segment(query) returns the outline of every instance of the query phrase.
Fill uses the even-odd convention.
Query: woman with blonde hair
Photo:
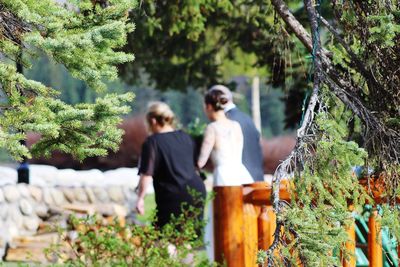
[[[199,200],[194,198],[189,191],[194,188],[199,194],[200,198],[205,199],[206,191],[203,182],[196,172],[194,154],[194,143],[189,135],[180,130],[175,130],[174,125],[174,114],[168,105],[162,102],[154,102],[149,105],[146,117],[149,128],[152,133],[146,140],[142,147],[141,159],[139,165],[139,172],[140,176],[138,197],[136,208],[139,214],[144,214],[144,198],[147,186],[153,181],[157,211],[155,224],[160,227],[168,223],[172,214],[178,217],[182,212],[182,204],[186,203],[201,209],[199,220],[201,220],[204,206],[198,206]]]

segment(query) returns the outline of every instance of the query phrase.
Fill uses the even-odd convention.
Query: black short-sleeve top
[[[149,175],[153,177],[153,183],[157,199],[170,196],[182,192],[188,186],[195,187],[201,180],[197,174],[195,169],[194,154],[194,143],[191,136],[180,130],[170,132],[153,134],[147,138],[142,147],[142,152],[139,167],[139,174]]]

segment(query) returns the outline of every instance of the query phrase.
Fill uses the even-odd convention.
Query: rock
[[[22,197],[27,198],[31,197],[30,196],[30,193],[27,185],[23,183],[19,183],[21,184],[17,184],[17,187]]]
[[[62,191],[64,193],[64,197],[67,198],[65,199],[71,203],[73,203],[75,200],[75,193],[73,189],[71,188],[65,187],[67,188],[63,188]]]
[[[88,197],[89,202],[92,203],[96,203],[96,197],[92,189],[93,188],[88,187],[85,187],[85,190]]]
[[[3,191],[5,198],[9,203],[14,202],[20,198],[20,194],[15,185],[8,185],[10,186],[5,186],[3,189]]]
[[[119,205],[115,205],[114,203],[113,207],[114,211],[114,214],[120,218],[125,218],[127,216],[128,212],[128,209],[127,211],[126,207]]]
[[[109,197],[107,192],[104,188],[100,187],[95,187],[94,186],[93,191],[96,197],[99,202],[107,202],[109,201]]]
[[[124,194],[125,199],[127,199],[131,198],[131,194],[132,194],[129,188],[130,187],[122,187],[122,190]]]
[[[26,199],[21,199],[19,202],[19,208],[22,214],[29,216],[30,215],[33,213],[33,208],[31,203]]]
[[[21,214],[19,209],[15,208],[11,208],[9,211],[9,217],[14,224],[19,230],[22,226],[23,222],[23,216]]]
[[[87,203],[88,202],[88,198],[86,193],[84,189],[80,187],[76,187],[78,188],[74,188],[75,198],[78,201],[83,203]]]
[[[66,201],[63,193],[59,189],[55,188],[51,188],[50,191],[52,197],[54,201],[55,205],[60,206],[61,206],[66,203]]]
[[[53,198],[52,196],[49,188],[43,188],[43,199],[46,204],[51,206],[52,205],[54,204]]]
[[[124,201],[124,194],[121,189],[121,187],[117,186],[111,186],[108,190],[108,192],[109,196],[112,201],[117,202],[119,203]]]
[[[135,206],[138,198],[137,194],[132,194],[128,200],[127,202],[129,203],[126,203],[130,206]]]
[[[30,185],[32,185],[37,186],[42,188],[45,187],[49,186],[49,183],[45,180],[39,177],[35,176],[31,176],[30,179]]]
[[[138,171],[137,168],[117,168],[119,169],[111,170],[104,172],[105,180],[109,185],[115,185],[126,186],[130,185],[137,186],[140,177],[137,175]]]
[[[125,201],[129,210],[133,209],[135,204],[136,204],[137,200],[137,194],[133,189],[125,187],[123,187],[123,190],[125,197],[126,200]]]
[[[82,182],[77,175],[75,170],[71,169],[62,169],[58,170],[56,179],[54,179],[53,183],[59,186],[63,186],[67,187],[71,186],[78,187],[82,186]]]
[[[38,229],[40,221],[38,217],[33,216],[25,217],[27,216],[23,217],[23,225],[26,230],[31,231],[36,231]]]
[[[105,179],[104,173],[97,169],[92,169],[90,170],[84,170],[76,171],[76,175],[77,179],[81,182],[82,185],[87,186],[96,186],[96,185],[104,183]]]
[[[18,227],[14,224],[14,222],[9,221],[7,222],[6,223],[6,227],[5,227],[7,234],[6,240],[11,240],[13,237],[18,236],[20,232]]]
[[[0,207],[0,218],[1,220],[5,220],[8,216],[8,211],[9,209],[7,204],[1,204]]]
[[[41,202],[42,200],[43,194],[42,189],[36,186],[30,186],[29,189],[31,196],[36,202]]]
[[[4,233],[1,233],[0,236],[0,248],[4,247],[6,246],[6,242],[4,238]],[[2,221],[0,221],[0,228],[3,229],[4,229],[4,225]],[[1,251],[0,253],[1,255]]]
[[[104,204],[96,206],[96,209],[97,213],[101,214],[104,216],[109,217],[113,217],[124,218],[127,216],[128,212],[126,208],[126,207],[123,206],[118,204]]]
[[[0,186],[2,186],[12,184],[16,184],[17,180],[17,172],[14,168],[4,167],[0,167],[0,178],[1,176],[0,182]]]
[[[46,165],[39,165],[31,164],[30,167],[30,184],[42,187],[46,187],[53,186],[55,178],[57,175],[58,170],[55,167]]]
[[[0,203],[3,203],[5,200],[4,194],[2,189],[0,187]]]
[[[36,215],[40,217],[40,218],[44,218],[48,216],[48,210],[49,210],[47,206],[45,204],[41,203],[41,204],[36,205],[35,210]]]
[[[31,177],[39,178],[47,182],[47,184],[51,184],[55,180],[59,170],[55,167],[47,165],[42,165],[30,164],[30,173]]]

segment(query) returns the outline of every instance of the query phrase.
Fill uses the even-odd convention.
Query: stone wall
[[[116,206],[123,207],[126,212],[132,211],[136,201],[136,194],[134,191],[138,182],[137,169],[133,168],[122,168],[105,172],[97,170],[81,171],[77,171],[70,169],[59,170],[51,166],[31,165],[31,177],[30,184],[16,184],[17,176],[15,169],[0,166],[0,254],[4,253],[4,249],[7,243],[11,241],[14,237],[32,235],[36,233],[39,227],[49,216],[52,210],[68,207],[79,207],[89,206],[94,207],[95,211],[101,210],[102,213],[110,213],[111,216],[114,211],[112,207]],[[148,192],[152,192],[152,187]]]

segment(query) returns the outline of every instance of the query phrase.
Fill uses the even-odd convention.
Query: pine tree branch
[[[271,0],[272,5],[275,7],[275,10],[279,15],[291,29],[294,33],[299,39],[306,47],[309,51],[312,51],[312,42],[311,38],[308,33],[301,24],[294,16],[286,4],[283,0]]]
[[[306,143],[307,143],[305,138],[312,126],[314,119],[314,111],[318,102],[318,97],[320,88],[324,79],[323,74],[321,57],[322,59],[322,51],[319,33],[319,28],[317,18],[317,13],[310,0],[303,0],[310,20],[312,35],[312,51],[314,70],[314,76],[313,91],[301,126],[297,132],[297,137],[296,146],[287,159],[279,165],[275,173],[274,177],[272,190],[273,204],[274,209],[277,215],[281,212],[281,205],[279,193],[280,189],[280,184],[283,177],[287,178],[288,171],[294,161],[296,164],[297,153],[301,153]],[[271,259],[273,252],[277,247],[279,243],[279,233],[284,224],[283,220],[277,216],[276,223],[276,227],[274,236],[274,240],[267,252],[268,258],[268,266],[271,266]]]
[[[271,2],[274,7],[276,11],[285,22],[287,26],[291,29],[299,40],[300,40],[310,53],[312,53],[312,42],[308,32],[298,20],[294,16],[289,9],[286,4],[283,0],[271,0]],[[331,61],[328,57],[329,52],[322,48],[322,52],[321,56],[323,69],[332,79],[337,84],[341,87],[356,92],[361,89],[354,87],[350,81],[348,81],[340,75],[334,67]]]
[[[400,150],[398,145],[400,138],[400,134],[385,126],[372,111],[365,107],[357,93],[363,91],[356,84],[334,67],[334,65],[328,57],[328,52],[322,48],[321,59],[322,65],[325,75],[331,80],[328,84],[330,91],[334,93],[338,98],[358,116],[366,127],[366,131],[364,135],[366,143],[365,146],[369,151],[375,154],[385,161],[399,162],[400,158]],[[291,13],[286,4],[283,0],[270,0],[275,9],[288,26],[308,50],[312,53],[312,44],[308,33],[300,23]]]
[[[329,23],[326,19],[319,14],[317,12],[317,15],[320,20],[327,28],[344,48],[350,57],[354,65],[363,76],[367,80],[369,87],[378,88],[380,87],[372,72],[371,71],[366,69],[364,65],[365,65],[352,50],[350,47],[343,39],[340,35],[338,31],[331,25]]]
[[[391,159],[395,162],[399,162],[400,156],[399,143],[400,145],[400,133],[392,129],[385,126],[377,117],[372,115],[370,110],[367,109],[359,99],[353,92],[344,90],[337,85],[328,75],[325,79],[329,87],[338,98],[344,103],[364,122],[365,128],[365,136],[369,139],[367,139],[365,144],[372,143],[372,148],[376,151],[380,151],[386,154],[387,159]]]
[[[58,63],[63,64],[73,76],[84,81],[94,89],[106,89],[105,79],[115,79],[118,75],[116,65],[133,59],[133,55],[118,51],[126,42],[127,33],[133,31],[133,25],[127,18],[127,12],[132,8],[131,1],[114,1],[96,0],[91,3],[102,8],[94,8],[96,17],[91,16],[83,16],[70,6],[63,6],[54,1],[17,1],[9,0],[0,2],[0,54],[22,64],[20,55],[22,48],[26,53],[42,51]],[[120,116],[127,113],[129,109],[125,103],[132,101],[133,95],[111,95],[96,100],[95,104],[80,104],[73,106],[55,98],[57,91],[37,81],[28,79],[4,59],[0,64],[0,101],[1,125],[0,146],[5,148],[15,159],[20,160],[33,154],[49,156],[52,151],[59,150],[69,153],[79,159],[96,155],[105,155],[108,149],[117,150],[123,132],[116,127],[120,122]],[[28,149],[20,145],[20,141],[26,139],[24,132],[40,133],[41,139]],[[85,3],[77,3],[82,12],[88,9]],[[112,6],[106,7],[107,2]]]
[[[2,37],[10,41],[15,44],[20,45],[22,44],[21,38],[24,33],[31,31],[30,25],[20,19],[11,12],[4,7],[4,5],[0,4],[0,37]]]

